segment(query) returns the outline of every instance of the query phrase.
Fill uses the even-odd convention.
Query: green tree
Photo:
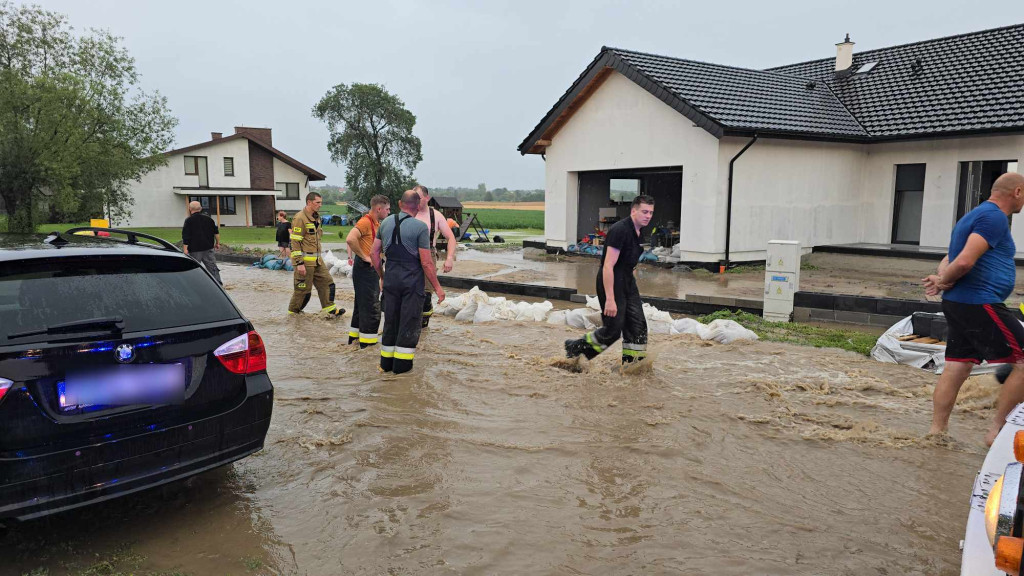
[[[71,218],[109,214],[115,221],[130,215],[132,200],[127,183],[167,161],[160,153],[173,143],[172,131],[177,122],[169,113],[166,100],[157,93],[147,94],[141,90],[134,60],[120,44],[121,40],[104,31],[93,30],[76,37],[64,16],[33,6],[17,6],[3,0],[0,4],[0,194],[8,214],[8,230],[18,232],[32,231],[44,207]]]
[[[398,97],[389,93],[384,87],[376,84],[354,83],[350,86],[341,83],[328,91],[312,110],[312,115],[326,124],[329,132],[328,148],[333,162],[346,165],[346,186],[357,200],[367,204],[374,194],[383,194],[389,197],[395,206],[403,191],[416,184],[411,175],[422,158],[421,142],[413,133],[416,118]]]

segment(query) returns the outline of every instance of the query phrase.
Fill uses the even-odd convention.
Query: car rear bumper
[[[151,431],[129,438],[87,446],[80,449],[22,458],[0,459],[0,478],[28,478],[0,486],[0,519],[28,520],[121,496],[185,478],[238,460],[261,449],[269,426],[273,401],[273,389],[266,373],[247,376],[247,398],[236,407],[219,415],[171,427]],[[52,470],[57,462],[64,464],[61,473],[32,478],[32,469]]]

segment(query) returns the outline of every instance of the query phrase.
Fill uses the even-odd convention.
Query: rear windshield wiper
[[[45,328],[7,335],[8,340],[40,335],[60,334],[69,333],[90,332],[103,329],[113,332],[122,332],[124,329],[124,321],[122,317],[109,317],[105,318],[99,318],[89,319],[49,326]]]

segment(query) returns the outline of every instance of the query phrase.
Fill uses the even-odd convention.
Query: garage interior
[[[652,246],[671,246],[679,242],[679,223],[681,215],[682,166],[579,172],[579,199],[577,213],[577,242],[591,234],[599,235],[620,219],[629,218],[631,202],[638,195],[649,195],[655,199],[655,212],[650,226],[643,230],[644,241],[651,241]],[[652,238],[651,231],[657,229],[657,234]]]

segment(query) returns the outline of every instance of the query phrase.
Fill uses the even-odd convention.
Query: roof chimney
[[[220,132],[211,132],[211,138],[214,140],[221,139],[224,135]]]
[[[272,147],[272,137],[270,128],[237,127],[234,128],[236,134],[244,133],[249,137],[266,145]]]
[[[837,48],[837,55],[835,65],[835,72],[847,71],[852,65],[853,55],[853,50],[854,42],[851,41],[848,33],[847,33],[844,41],[840,43],[836,44]]]

